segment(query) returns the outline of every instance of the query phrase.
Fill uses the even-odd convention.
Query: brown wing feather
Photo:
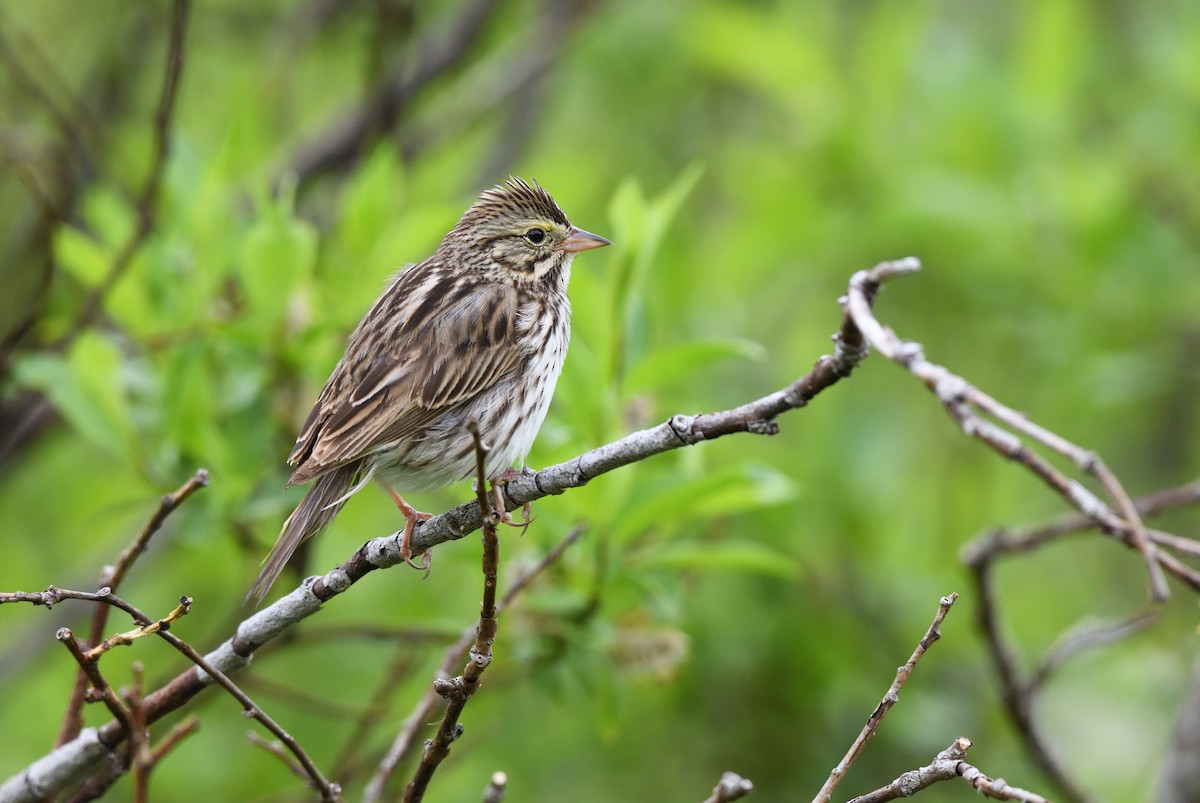
[[[466,281],[442,272],[435,263],[425,262],[406,271],[384,293],[351,336],[346,357],[338,364],[313,408],[289,461],[297,466],[290,483],[304,482],[366,455],[377,444],[405,437],[425,427],[440,411],[460,404],[492,385],[518,365],[524,354],[516,335],[517,291],[508,285]]]

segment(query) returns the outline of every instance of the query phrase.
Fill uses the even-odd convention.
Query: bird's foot
[[[410,515],[406,515],[406,521],[400,545],[400,554],[405,563],[415,569],[423,571],[423,579],[429,576],[431,564],[431,549],[425,549],[422,554],[422,562],[420,566],[412,561],[411,540],[416,520],[423,521],[433,518],[432,514],[416,511],[409,508]]]
[[[423,558],[421,566],[412,561],[411,540],[416,521],[425,521],[433,518],[433,514],[418,511],[410,505],[394,491],[390,491],[393,500],[404,516],[405,523],[400,546],[400,556],[410,567],[424,571],[423,577],[428,577],[431,564],[431,550],[427,549],[422,553]]]
[[[508,510],[508,506],[504,502],[504,486],[519,477],[523,477],[529,469],[514,468],[510,467],[501,472],[492,481],[492,497],[494,501],[493,510],[498,511],[498,521],[504,525],[520,528],[523,536],[533,521],[533,511],[528,502],[521,505],[521,521],[515,521]]]

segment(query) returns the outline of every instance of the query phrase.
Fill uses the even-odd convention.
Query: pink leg
[[[403,532],[401,544],[401,555],[405,562],[413,568],[422,569],[428,575],[431,559],[429,549],[424,552],[423,566],[418,566],[411,561],[411,539],[415,523],[419,520],[423,521],[432,518],[432,514],[418,511],[410,505],[393,489],[387,488],[389,494],[405,518],[405,526]]]
[[[522,521],[515,521],[505,509],[502,486],[509,481],[523,475],[523,470],[510,467],[504,470],[492,480],[492,490],[496,508],[500,510],[505,511],[501,522],[510,526],[521,529],[522,537],[532,522],[530,502],[525,503],[522,507]]]

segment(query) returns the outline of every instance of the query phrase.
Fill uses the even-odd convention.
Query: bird
[[[316,400],[287,461],[294,468],[287,485],[312,482],[309,491],[286,520],[245,601],[261,602],[299,545],[321,532],[349,499],[373,480],[389,493],[406,520],[400,553],[408,561],[414,523],[431,517],[412,508],[400,494],[450,485],[476,472],[472,421],[490,445],[484,474],[492,481],[525,459],[546,416],[568,349],[571,311],[567,288],[575,254],[611,244],[609,240],[574,226],[542,185],[514,177],[482,194],[443,239],[432,256],[397,273],[348,338],[346,349]]]

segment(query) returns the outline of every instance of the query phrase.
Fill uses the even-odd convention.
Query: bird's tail
[[[257,578],[242,604],[252,602],[259,605],[295,551],[302,543],[315,535],[335,517],[351,493],[347,492],[355,482],[362,468],[360,461],[333,469],[316,480],[304,498],[284,523],[280,533]]]

